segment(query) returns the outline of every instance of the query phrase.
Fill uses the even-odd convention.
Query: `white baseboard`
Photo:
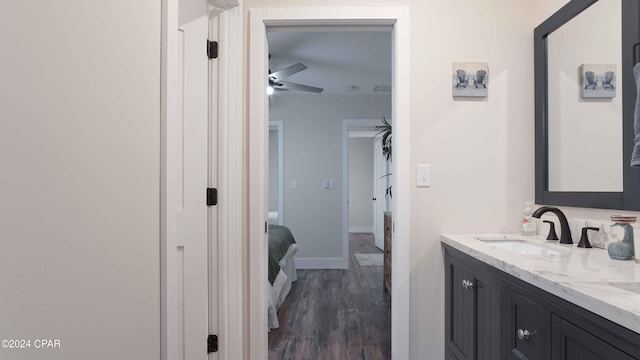
[[[297,269],[348,269],[348,259],[342,258],[299,258],[294,258],[295,265]]]
[[[354,226],[350,226],[349,228],[349,232],[352,233],[372,233],[374,232],[374,228],[372,227],[366,227]]]

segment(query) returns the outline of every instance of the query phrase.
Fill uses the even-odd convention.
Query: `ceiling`
[[[391,82],[392,56],[391,31],[383,28],[372,29],[368,31],[342,31],[338,30],[330,31],[314,29],[297,29],[270,30],[267,34],[270,57],[269,67],[272,72],[299,62],[308,68],[285,79],[284,81],[324,88],[323,94],[389,94],[389,91],[379,92],[374,92],[374,87],[378,85],[386,85],[390,88]],[[285,95],[288,92],[276,92],[276,96]]]

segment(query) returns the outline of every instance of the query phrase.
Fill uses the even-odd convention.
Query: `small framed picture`
[[[612,98],[616,96],[616,90],[617,86],[616,81],[616,64],[581,64],[581,74],[582,78],[581,93],[583,98]]]
[[[453,74],[452,95],[455,97],[488,97],[489,75],[489,70],[488,63],[482,62],[453,62]]]

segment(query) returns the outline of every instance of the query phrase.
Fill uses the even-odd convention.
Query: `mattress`
[[[276,225],[269,225],[268,229],[269,249],[268,259],[269,281],[272,285],[280,271],[281,267],[279,263],[284,257],[292,244],[296,244],[291,232],[287,227]]]
[[[275,329],[279,327],[279,321],[277,315],[278,310],[291,290],[292,284],[297,278],[296,269],[294,263],[294,256],[298,249],[297,244],[292,244],[289,249],[286,255],[281,262],[281,268],[273,284],[267,282],[268,322],[269,329]]]
[[[268,323],[269,329],[275,329],[279,327],[279,321],[277,315],[278,310],[284,301],[291,289],[293,281],[297,280],[297,276],[294,261],[294,257],[297,252],[298,247],[289,229],[283,226],[269,225],[269,278],[267,282]]]

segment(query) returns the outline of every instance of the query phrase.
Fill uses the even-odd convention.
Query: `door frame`
[[[243,95],[243,46],[244,24],[242,0],[207,0],[208,13],[218,17],[219,27],[218,39],[220,48],[219,57],[218,89],[224,89],[217,94],[218,157],[210,159],[209,167],[218,167],[218,227],[217,234],[218,258],[218,336],[219,346],[218,359],[243,359],[244,340],[243,335],[243,268],[242,264],[243,208]],[[177,97],[179,93],[177,69],[178,42],[177,38],[178,20],[178,0],[161,0],[161,72],[160,77],[161,91],[159,95],[161,100],[160,133],[160,214],[160,302],[161,306],[160,343],[162,360],[171,360],[177,358],[177,297],[176,218],[175,214],[176,200],[177,169],[175,164],[168,160],[176,157],[178,142],[175,132],[167,130],[177,127],[178,117]],[[207,337],[203,335],[203,347]]]
[[[410,251],[409,247],[410,235],[409,217],[410,203],[410,155],[409,151],[410,103],[410,13],[408,6],[362,6],[358,7],[308,7],[286,8],[250,8],[249,61],[249,160],[248,289],[250,295],[248,299],[249,351],[248,357],[252,359],[267,359],[267,311],[265,282],[267,278],[267,244],[264,224],[267,218],[266,155],[268,120],[268,102],[266,93],[268,72],[267,40],[266,32],[268,26],[372,26],[387,25],[393,28],[393,73],[392,113],[394,136],[393,171],[397,188],[393,199],[394,221],[392,264],[392,303],[391,307],[392,329],[392,360],[409,359],[409,341]]]
[[[385,192],[382,196],[385,202],[382,214],[378,213],[378,199],[373,209],[375,218],[377,216],[379,222],[374,222],[374,240],[376,247],[384,251],[384,213],[393,210],[388,207],[386,188]],[[374,163],[374,175],[373,180],[374,194],[377,199],[381,195],[378,191],[378,179],[379,181],[377,170],[379,160],[384,160],[385,167],[384,169],[386,174],[390,174],[389,167],[389,162],[384,158],[384,154],[380,153],[377,156],[375,152],[382,151],[382,136],[378,136],[373,139]],[[386,179],[387,189],[391,184],[388,178]],[[377,232],[380,228],[381,233]],[[382,217],[378,216],[382,215]]]

